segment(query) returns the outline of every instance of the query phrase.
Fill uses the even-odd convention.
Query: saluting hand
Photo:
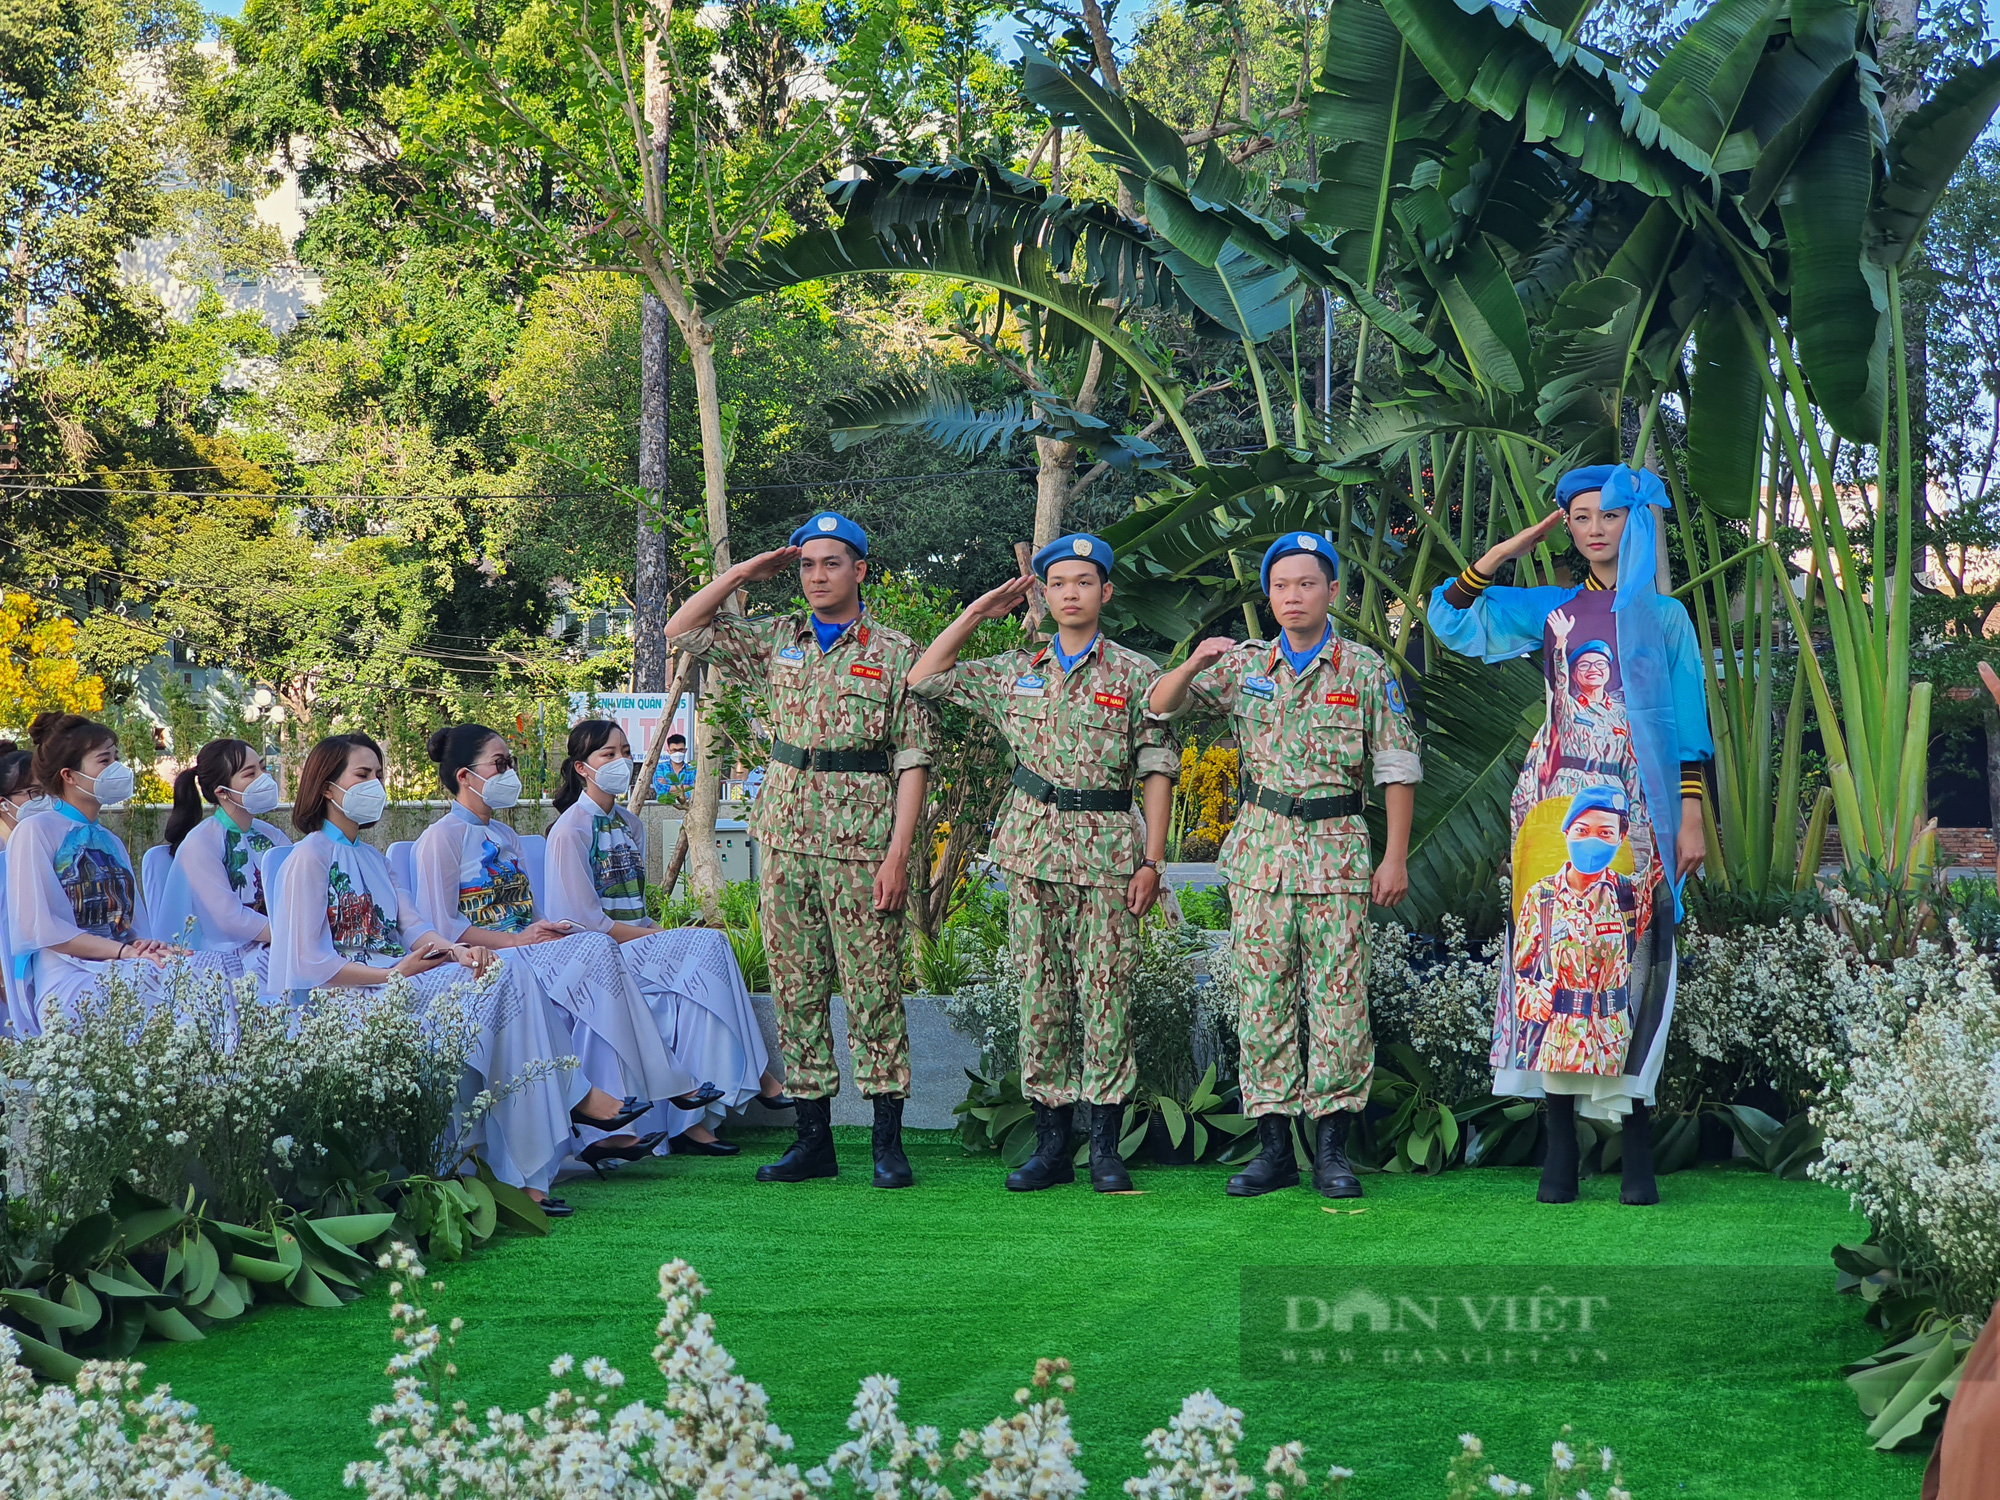
[[[1024,575],[1013,578],[984,594],[967,606],[965,614],[973,620],[982,622],[1002,619],[1018,610],[1025,601],[1036,580]]]
[[[1191,669],[1192,675],[1197,675],[1206,670],[1228,653],[1238,643],[1228,637],[1211,637],[1203,640],[1192,651],[1185,665]]]
[[[766,581],[795,566],[802,555],[802,548],[789,546],[765,552],[737,565],[736,570],[743,581]]]
[[[1502,564],[1526,555],[1547,539],[1557,526],[1563,524],[1566,518],[1562,510],[1554,510],[1541,520],[1525,528],[1507,540],[1494,546],[1479,560],[1478,571],[1491,577]]]

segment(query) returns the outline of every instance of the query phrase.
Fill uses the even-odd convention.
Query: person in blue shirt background
[[[653,783],[656,798],[684,803],[696,779],[696,770],[689,760],[685,736],[674,733],[669,735],[663,756],[656,767]]]

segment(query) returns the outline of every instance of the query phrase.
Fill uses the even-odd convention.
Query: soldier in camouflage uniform
[[[668,623],[669,646],[707,659],[767,698],[775,741],[750,826],[764,853],[760,911],[789,1093],[797,1100],[797,1140],[779,1159],[758,1169],[759,1181],[797,1181],[837,1174],[830,1128],[831,1101],[839,1086],[829,1005],[836,985],[845,997],[856,1085],[874,1102],[874,1179],[876,1187],[908,1187],[913,1179],[899,1134],[911,1073],[900,971],[909,864],[933,752],[933,711],[911,698],[904,684],[917,652],[911,639],[867,620],[858,591],[866,573],[867,538],[858,525],[834,513],[820,513],[794,532],[789,546],[737,564],[691,598]],[[724,600],[748,582],[774,577],[796,562],[810,613],[749,619],[718,612]]]
[[[1345,1153],[1349,1124],[1367,1102],[1374,1058],[1365,995],[1369,902],[1391,907],[1407,894],[1406,857],[1415,783],[1421,779],[1419,748],[1399,685],[1376,652],[1334,636],[1328,619],[1338,562],[1325,538],[1295,531],[1274,542],[1263,561],[1263,585],[1284,634],[1274,642],[1207,639],[1153,690],[1151,708],[1168,719],[1185,712],[1191,694],[1231,721],[1243,776],[1241,812],[1221,853],[1221,872],[1230,885],[1234,950],[1242,978],[1241,1083],[1245,1112],[1258,1121],[1261,1154],[1226,1186],[1233,1196],[1251,1196],[1299,1184],[1291,1129],[1294,1115],[1317,1119],[1312,1183],[1327,1198],[1359,1197],[1362,1189]],[[1385,785],[1388,836],[1383,861],[1372,870],[1361,774],[1371,759],[1375,783]],[[1309,1042],[1302,1057],[1298,1025],[1302,999]],[[1194,678],[1219,662],[1222,669],[1198,685]]]
[[[1132,985],[1140,961],[1141,921],[1157,897],[1177,755],[1144,705],[1157,671],[1148,659],[1102,638],[1097,622],[1110,595],[1111,548],[1095,536],[1068,536],[1041,548],[1032,561],[1059,631],[1050,645],[959,665],[956,657],[980,622],[1008,615],[1026,597],[1031,580],[1019,578],[976,600],[927,650],[912,675],[911,690],[926,698],[948,698],[992,721],[1006,737],[1018,761],[992,840],[990,858],[1009,875],[1009,951],[1024,973],[1020,1039],[1022,1086],[1035,1111],[1038,1144],[1032,1158],[1006,1179],[1009,1190],[1029,1191],[1074,1181],[1073,1109],[1087,1106],[1092,1186],[1099,1191],[1127,1191],[1132,1183],[1117,1150],[1125,1104],[1138,1082],[1128,1017]],[[1143,786],[1144,826],[1132,808],[1134,780]]]

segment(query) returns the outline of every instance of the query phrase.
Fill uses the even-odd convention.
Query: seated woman
[[[257,815],[275,810],[281,798],[277,782],[265,769],[261,754],[241,739],[218,739],[203,746],[174,782],[174,804],[164,830],[164,842],[175,857],[154,920],[162,935],[219,956],[233,976],[252,975],[263,989],[268,971],[270,929],[260,861],[268,849],[291,844],[287,835]],[[204,803],[215,806],[213,816],[204,815]]]
[[[766,1070],[769,1055],[727,936],[706,929],[663,930],[647,916],[644,898],[644,826],[617,801],[630,787],[634,763],[625,733],[612,721],[585,720],[571,730],[555,802],[559,815],[547,836],[545,916],[615,938],[622,959],[683,1063],[722,1090],[710,1119],[690,1126],[673,1141],[673,1149],[697,1154],[734,1155],[740,1148],[714,1138],[711,1124],[721,1122],[721,1109],[739,1107],[758,1097],[768,1108],[790,1108],[791,1102]]]
[[[150,1006],[165,997],[167,966],[178,963],[196,971],[228,972],[216,955],[196,954],[152,938],[126,845],[98,821],[103,808],[129,799],[135,784],[131,768],[119,759],[117,740],[111,729],[77,715],[41,715],[32,726],[35,781],[56,793],[51,811],[19,821],[8,846],[7,919],[15,966],[15,1002],[9,1006],[16,1034],[37,1035],[56,1014],[73,1015],[82,1001],[114,977],[132,986]]]
[[[416,902],[426,923],[447,940],[515,953],[535,973],[546,991],[572,1022],[570,1033],[583,1073],[593,1084],[635,1103],[671,1103],[682,1111],[697,1111],[722,1096],[719,1090],[703,1087],[677,1063],[653,1014],[619,961],[617,945],[609,935],[538,918],[517,832],[491,815],[516,805],[522,788],[508,745],[498,733],[479,725],[462,725],[434,732],[426,747],[454,804],[416,840],[413,859]],[[595,1142],[579,1155],[593,1169],[604,1161],[637,1159],[663,1147],[673,1121],[661,1118],[660,1129],[640,1139],[628,1134]]]
[[[365,734],[344,734],[323,739],[306,757],[295,792],[293,823],[305,835],[277,873],[269,987],[284,996],[321,988],[372,989],[400,974],[409,979],[420,1004],[429,1006],[468,976],[483,976],[495,960],[489,948],[448,943],[424,923],[412,896],[395,882],[383,855],[360,838],[387,811],[380,748]],[[567,1216],[569,1206],[545,1194],[567,1149],[573,1122],[616,1131],[638,1115],[595,1088],[573,1067],[536,1076],[537,1065],[574,1057],[565,1039],[551,1033],[555,1013],[530,969],[504,965],[488,989],[466,995],[477,1035],[461,1096],[487,1088],[503,1095],[472,1133],[498,1179],[527,1189],[552,1215]]]
[[[50,801],[41,792],[34,776],[32,751],[22,750],[13,741],[0,741],[0,852],[7,848],[15,827],[22,818],[47,809]]]

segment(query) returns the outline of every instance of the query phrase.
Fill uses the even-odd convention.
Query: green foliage
[[[1227,930],[1231,922],[1229,889],[1225,884],[1201,888],[1185,888],[1176,892],[1176,898],[1183,918],[1190,926],[1205,930]]]

